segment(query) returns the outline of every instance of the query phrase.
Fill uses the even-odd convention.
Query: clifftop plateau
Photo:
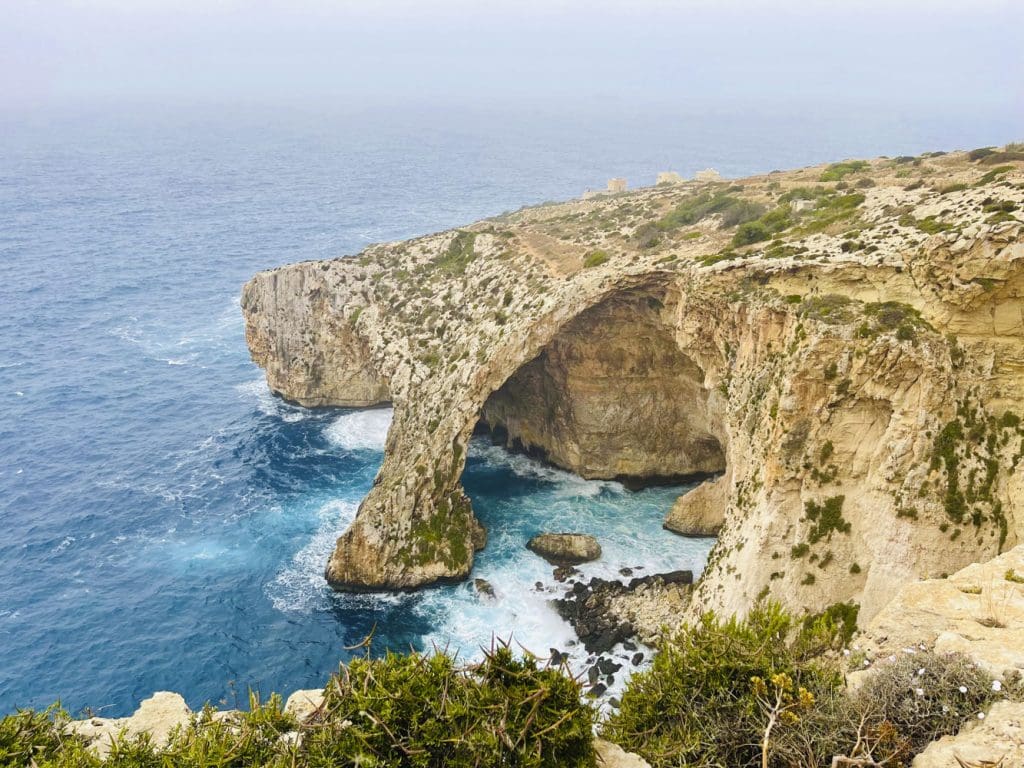
[[[953,572],[1006,550],[1024,539],[1024,321],[1024,151],[1008,149],[851,161],[730,181],[684,182],[528,208],[446,232],[370,247],[356,257],[297,264],[257,274],[243,289],[247,344],[274,392],[301,405],[362,407],[391,402],[395,415],[376,482],[326,565],[328,581],[341,590],[406,589],[467,576],[486,537],[460,484],[469,438],[478,427],[585,477],[641,482],[722,475],[679,499],[671,515],[674,530],[721,530],[692,606],[742,612],[759,597],[771,596],[800,612],[850,600],[860,604],[862,620],[876,614],[900,584]]]

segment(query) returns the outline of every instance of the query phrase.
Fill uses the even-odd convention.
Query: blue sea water
[[[539,652],[569,644],[572,631],[548,608],[550,569],[522,548],[527,536],[546,528],[591,531],[601,536],[606,555],[586,572],[613,576],[620,566],[700,569],[711,542],[673,537],[659,523],[680,488],[628,492],[616,484],[585,481],[475,440],[463,480],[491,537],[475,572],[493,583],[498,599],[482,602],[467,583],[406,595],[335,595],[322,582],[322,564],[378,470],[389,411],[304,410],[272,398],[246,351],[238,303],[239,287],[255,271],[289,262],[355,253],[367,244],[445,228],[527,204],[573,196],[615,175],[649,183],[660,169],[691,173],[708,165],[738,175],[852,156],[909,154],[936,148],[970,147],[1016,139],[1011,124],[974,116],[848,112],[792,114],[784,110],[564,114],[521,111],[291,112],[249,111],[0,115],[0,712],[62,700],[66,707],[123,716],[155,689],[178,690],[195,706],[207,701],[231,703],[250,686],[266,692],[317,686],[374,626],[376,650],[447,645],[470,657],[496,633]]]

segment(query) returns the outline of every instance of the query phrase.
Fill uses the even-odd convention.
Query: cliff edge
[[[862,619],[874,616],[899,584],[955,571],[1017,545],[1024,535],[1024,425],[1024,207],[1024,152],[988,151],[841,163],[732,181],[688,182],[529,208],[454,230],[368,248],[356,257],[297,264],[257,274],[242,290],[247,342],[274,393],[308,406],[394,404],[394,418],[379,475],[327,565],[327,579],[338,589],[406,589],[467,576],[486,537],[460,484],[469,438],[478,427],[585,477],[644,482],[721,475],[695,507],[721,531],[692,605],[735,612],[768,595],[801,612],[848,600],[860,602]]]

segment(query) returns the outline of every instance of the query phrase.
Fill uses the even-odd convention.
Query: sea
[[[643,109],[575,109],[428,105],[413,108],[158,106],[0,112],[0,713],[59,702],[71,712],[123,717],[157,689],[179,691],[191,706],[242,704],[251,689],[267,694],[321,686],[371,633],[371,652],[445,649],[470,662],[497,641],[543,656],[568,649],[580,670],[587,658],[549,603],[562,589],[544,562],[523,548],[529,536],[549,529],[597,534],[605,553],[582,572],[614,579],[625,566],[641,573],[702,568],[713,541],[666,533],[660,523],[682,486],[631,491],[614,482],[589,481],[474,438],[463,480],[478,515],[491,534],[472,575],[490,581],[496,598],[483,600],[469,582],[402,594],[336,594],[321,576],[335,539],[352,520],[379,467],[391,416],[390,410],[303,409],[274,398],[248,354],[239,306],[240,287],[254,272],[292,262],[354,255],[369,244],[425,234],[543,201],[571,198],[616,176],[646,186],[664,169],[688,175],[710,166],[731,177],[840,159],[981,146],[1022,139],[1010,119],[928,109],[651,106]]]

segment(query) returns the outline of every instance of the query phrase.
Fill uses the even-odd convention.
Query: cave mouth
[[[523,365],[486,399],[476,431],[489,433],[493,441],[575,473],[585,479],[614,479],[631,488],[691,482],[720,474],[725,470],[724,433],[719,402],[704,385],[704,371],[679,348],[665,319],[664,297],[647,291],[622,292],[591,307],[566,324],[536,357]]]

